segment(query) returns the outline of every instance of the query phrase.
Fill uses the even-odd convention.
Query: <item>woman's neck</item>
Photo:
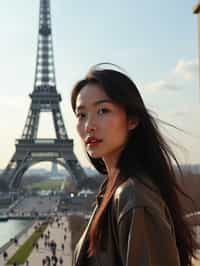
[[[117,174],[119,173],[119,167],[118,169],[117,164],[121,151],[121,150],[111,155],[108,155],[102,158],[105,164],[108,175],[108,178],[112,178]]]

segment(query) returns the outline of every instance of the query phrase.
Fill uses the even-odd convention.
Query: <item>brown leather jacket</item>
[[[89,222],[84,232],[77,245],[74,253],[73,262],[73,266],[161,266],[180,266],[179,254],[177,249],[174,228],[170,213],[157,188],[150,180],[146,179],[140,182],[133,178],[129,178],[116,189],[111,203],[108,207],[106,218],[106,225],[103,236],[103,245],[98,254],[94,257],[87,259],[87,251],[88,243],[87,239],[89,226],[99,206],[105,187],[106,181],[102,185],[100,191],[97,197],[97,203],[92,214]]]

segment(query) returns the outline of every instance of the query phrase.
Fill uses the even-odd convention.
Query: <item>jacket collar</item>
[[[107,182],[108,182],[108,178],[106,177],[103,181],[101,185],[100,186],[99,190],[96,197],[96,205],[99,207],[103,198],[106,188]]]

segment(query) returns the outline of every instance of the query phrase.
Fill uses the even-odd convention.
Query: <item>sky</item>
[[[197,27],[197,16],[193,14],[192,9],[198,0],[171,0],[167,1],[153,0],[138,1],[134,0],[103,0],[99,1],[79,0],[51,0],[51,6],[54,52],[56,74],[57,90],[62,96],[61,109],[69,138],[74,138],[74,151],[82,166],[90,166],[84,155],[83,149],[76,130],[75,118],[70,105],[70,95],[73,85],[84,76],[92,65],[102,62],[111,62],[123,67],[137,85],[148,109],[153,113],[156,118],[172,124],[180,130],[176,130],[170,127],[162,126],[161,130],[173,149],[181,163],[200,163],[200,93],[198,75],[198,50]],[[29,94],[33,91],[39,18],[39,0],[32,0],[4,1],[0,0],[0,33],[1,37],[0,48],[0,119],[1,123],[0,136],[0,168],[5,168],[15,151],[15,140],[21,137],[30,103]],[[55,136],[52,121],[50,115],[42,113],[39,128],[38,137],[50,138]]]

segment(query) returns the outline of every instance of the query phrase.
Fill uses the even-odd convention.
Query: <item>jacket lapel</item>
[[[100,188],[98,193],[96,197],[96,204],[92,213],[89,221],[86,227],[86,228],[77,244],[74,252],[73,261],[74,261],[73,265],[78,266],[82,265],[81,264],[81,261],[83,261],[83,256],[85,256],[87,251],[86,252],[87,244],[87,238],[89,229],[92,221],[99,207],[103,197],[105,190],[107,182],[107,178],[105,178],[100,186]]]
[[[86,248],[86,242],[89,229],[90,225],[97,210],[97,208],[98,206],[96,205],[91,216],[89,221],[84,232],[81,237],[76,246],[74,254],[74,265],[76,266],[80,265],[81,260],[82,262],[82,257],[85,256]]]

